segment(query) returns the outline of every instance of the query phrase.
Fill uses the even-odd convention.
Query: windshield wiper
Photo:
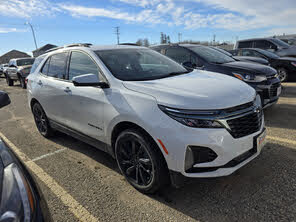
[[[186,74],[192,72],[190,71],[184,71],[186,72],[183,71],[181,72],[171,72],[166,75],[168,76],[172,76]]]

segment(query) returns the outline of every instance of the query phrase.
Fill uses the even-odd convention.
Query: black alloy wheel
[[[39,103],[35,103],[33,106],[32,110],[35,122],[36,125],[38,130],[42,136],[47,137],[51,136],[52,134],[52,129],[50,128],[48,120],[46,115],[44,111]]]
[[[122,173],[130,184],[140,191],[144,193],[153,193],[161,188],[165,184],[167,184],[168,178],[168,174],[166,165],[164,165],[164,160],[159,157],[163,154],[156,152],[158,148],[146,137],[142,134],[134,130],[126,130],[119,135],[116,142],[115,147],[115,152],[118,165]]]
[[[24,78],[20,76],[19,75],[19,80],[21,87],[21,88],[26,89],[26,87],[25,78]]]
[[[6,81],[8,86],[13,86],[14,84],[13,80],[8,77],[10,76],[6,75]]]
[[[286,69],[284,68],[278,68],[278,72],[279,78],[281,82],[286,82],[288,79],[288,73]]]

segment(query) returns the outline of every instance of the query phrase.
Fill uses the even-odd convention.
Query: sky
[[[236,38],[241,39],[255,37],[271,36],[277,34],[296,34],[296,0],[51,0],[0,0],[0,55],[14,49],[26,52],[30,52],[35,49],[32,33],[26,22],[32,23],[35,31],[38,47],[48,44],[62,45],[74,43],[111,44],[116,44],[115,27],[120,26],[120,42],[135,42],[140,38],[147,38],[150,43],[159,43],[161,31],[169,36],[172,42],[178,42],[178,33],[182,33],[182,40],[212,41],[215,34],[217,42],[229,41],[235,42]]]

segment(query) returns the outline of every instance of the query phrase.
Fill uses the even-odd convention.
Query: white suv
[[[230,76],[204,71],[189,71],[172,60],[150,49],[133,46],[94,46],[89,45],[72,45],[54,50],[37,58],[31,73],[28,77],[28,100],[38,129],[43,136],[47,137],[52,135],[54,130],[61,131],[109,153],[115,158],[122,173],[133,186],[144,193],[152,193],[171,182],[176,185],[180,178],[215,177],[229,175],[258,156],[264,144],[265,135],[264,120],[260,99],[256,94],[255,90],[243,82]]]

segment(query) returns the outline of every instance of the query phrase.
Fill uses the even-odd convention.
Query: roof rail
[[[140,46],[138,44],[132,43],[121,43],[118,45],[122,45],[135,46]]]
[[[71,44],[63,46],[53,48],[46,51],[46,53],[60,49],[72,47],[89,47],[93,44],[89,43],[73,43],[75,44]]]

